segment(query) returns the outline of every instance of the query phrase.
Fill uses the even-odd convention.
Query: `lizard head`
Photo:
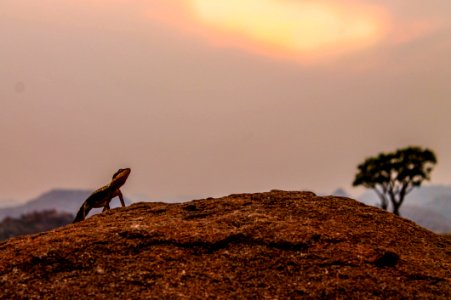
[[[113,175],[112,179],[118,186],[122,186],[126,181],[131,171],[131,169],[129,168],[123,168],[125,169],[120,169]]]

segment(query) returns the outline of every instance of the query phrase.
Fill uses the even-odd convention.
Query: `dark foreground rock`
[[[353,298],[357,299],[386,298],[451,298],[451,241],[394,215],[347,198],[327,197],[316,197],[313,193],[272,191],[268,193],[233,195],[219,199],[198,200],[183,204],[139,203],[123,209],[116,209],[92,217],[83,222],[41,234],[11,239],[0,244],[0,298],[116,299],[175,298],[220,298],[224,299],[243,298]]]

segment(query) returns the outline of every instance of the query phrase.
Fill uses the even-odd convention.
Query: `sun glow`
[[[189,0],[194,18],[215,32],[212,39],[225,45],[244,46],[249,49],[257,51],[282,55],[290,54],[303,57],[328,55],[352,51],[373,45],[384,36],[386,20],[382,12],[372,7],[355,5],[355,1],[338,1],[267,0]]]

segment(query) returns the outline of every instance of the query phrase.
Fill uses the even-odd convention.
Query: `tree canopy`
[[[381,153],[374,157],[367,158],[364,162],[358,165],[358,171],[353,182],[353,186],[363,186],[367,188],[374,189],[381,201],[381,208],[387,210],[390,201],[393,207],[393,213],[399,216],[399,209],[403,202],[406,195],[416,187],[420,187],[424,180],[430,180],[430,174],[434,166],[437,162],[436,156],[432,150],[426,148],[416,147],[406,147],[390,153]]]

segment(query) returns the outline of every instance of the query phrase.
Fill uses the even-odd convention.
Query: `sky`
[[[0,200],[12,204],[29,199],[52,188],[95,189],[107,183],[117,168],[129,167],[133,170],[122,192],[139,200],[165,201],[227,195],[233,193],[266,191],[271,189],[310,190],[319,193],[330,193],[339,187],[358,193],[351,185],[358,164],[367,157],[413,144],[430,148],[438,155],[438,163],[432,174],[432,184],[451,185],[451,18],[451,2],[440,0],[379,1],[365,0],[324,1],[284,0],[21,0],[0,0]]]

